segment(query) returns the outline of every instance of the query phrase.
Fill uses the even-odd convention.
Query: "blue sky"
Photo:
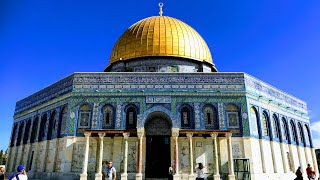
[[[141,19],[149,16],[158,15],[158,1],[152,0],[118,1],[96,0],[92,1],[78,0],[1,0],[0,5],[0,134],[0,149],[6,149],[11,131],[15,102],[31,94],[74,72],[95,72],[102,71],[107,64],[112,47],[119,36],[131,25]],[[262,80],[307,102],[316,146],[320,148],[320,118],[320,68],[319,64],[320,54],[320,1],[315,0],[305,1],[279,0],[257,1],[203,0],[199,1],[183,0],[164,0],[163,10],[165,15],[177,18],[185,22],[197,30],[206,41],[211,50],[214,61],[220,72],[245,72]]]

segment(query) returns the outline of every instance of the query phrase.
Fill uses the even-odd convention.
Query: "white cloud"
[[[320,147],[320,121],[315,122],[311,123],[311,127],[310,125],[312,136],[312,141],[315,149],[319,149]]]

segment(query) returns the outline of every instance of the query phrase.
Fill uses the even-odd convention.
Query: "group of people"
[[[17,173],[15,173],[8,179],[11,180],[26,180],[28,179],[27,174],[23,165],[19,165],[17,168]],[[5,171],[3,167],[0,167],[0,180],[4,180],[6,179],[5,175]]]
[[[309,180],[316,180],[316,174],[315,172],[310,165],[311,164],[308,164],[306,170],[307,176]],[[297,167],[299,168],[297,169],[295,175],[296,173],[297,178],[296,176],[295,180],[303,180],[303,175],[301,169],[301,167]]]
[[[102,173],[103,175],[103,179],[106,180],[116,180],[116,170],[113,166],[111,161],[107,163],[107,167],[105,169],[104,168]],[[11,180],[28,180],[28,177],[25,169],[23,165],[19,165],[17,168],[17,173],[15,173],[8,179]],[[0,167],[0,180],[5,180],[5,171],[3,167]]]

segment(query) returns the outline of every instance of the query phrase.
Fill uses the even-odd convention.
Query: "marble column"
[[[273,167],[274,173],[277,173],[277,161],[276,160],[274,147],[275,145],[274,146],[275,142],[276,141],[271,140],[273,141],[270,141],[272,157]]]
[[[229,172],[228,179],[231,180],[235,180],[234,169],[233,155],[232,152],[232,145],[231,141],[232,137],[232,133],[226,133],[227,142],[228,156],[228,164]]]
[[[282,162],[284,171],[284,173],[288,173],[289,171],[289,170],[286,159],[287,155],[285,152],[284,148],[284,144],[282,141],[280,144],[282,158]]]
[[[87,168],[88,164],[89,152],[89,141],[91,133],[89,132],[85,132],[84,134],[86,139],[84,156],[83,163],[82,174],[80,176],[80,180],[87,180]]]
[[[173,180],[178,180],[180,179],[179,172],[179,151],[178,142],[179,130],[173,130],[172,133],[172,135],[174,143],[174,171]]]
[[[263,141],[265,141],[263,139],[259,139],[260,152],[261,158],[262,167],[263,173],[266,173],[266,166],[265,162],[264,149]]]
[[[213,140],[213,146],[214,154],[215,170],[215,174],[213,175],[213,179],[216,180],[220,180],[219,168],[218,159],[218,148],[217,139],[218,133],[212,133],[211,136]]]
[[[297,168],[295,164],[295,162],[293,156],[293,150],[292,152],[293,145],[291,144],[289,144],[289,148],[290,160],[291,164],[288,165],[291,167],[291,170],[294,174],[296,169]]]
[[[124,146],[124,150],[123,165],[123,173],[121,175],[121,180],[127,180],[127,175],[128,177],[127,173],[128,153],[128,138],[130,134],[131,133],[123,133]]]
[[[142,158],[143,152],[142,154],[143,150],[143,141],[144,131],[139,131],[141,132],[137,132],[138,140],[139,141],[138,144],[138,167],[136,176],[136,180],[142,180],[142,165],[143,163]]]
[[[301,172],[304,173],[305,171],[305,169],[301,155],[301,150],[299,145],[297,144],[296,146],[298,154],[299,162],[301,168]]]
[[[318,173],[318,167],[317,169],[318,166],[316,157],[315,150],[314,148],[310,148],[311,152],[312,159],[313,163],[313,167],[315,168],[313,168],[317,176],[320,176],[318,175],[319,171]]]
[[[189,165],[190,169],[189,180],[194,180],[194,171],[193,156],[193,141],[192,136],[193,138],[193,133],[187,133],[187,135],[189,142]]]
[[[95,180],[102,180],[102,167],[103,151],[103,138],[105,135],[105,133],[98,133],[99,137],[99,155],[98,159],[97,170],[95,176]]]

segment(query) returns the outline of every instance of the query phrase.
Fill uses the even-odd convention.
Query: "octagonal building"
[[[112,161],[117,171],[117,179],[169,179],[193,180],[196,176],[194,169],[197,163],[203,163],[205,167],[204,171],[206,179],[250,179],[254,180],[273,179],[294,179],[296,169],[300,166],[304,172],[308,164],[318,167],[312,142],[307,106],[305,102],[245,73],[227,72],[219,72],[212,59],[211,53],[205,41],[192,27],[176,18],[160,15],[146,18],[130,26],[115,43],[109,61],[103,72],[93,73],[74,73],[43,89],[17,102],[15,110],[7,166],[7,172],[14,172],[19,163],[25,165],[30,179],[83,179],[101,180],[107,162]],[[168,173],[169,167],[173,168],[173,174]]]

